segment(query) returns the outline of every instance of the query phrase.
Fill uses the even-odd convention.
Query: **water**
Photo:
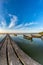
[[[2,40],[6,35],[1,34],[0,37],[0,41],[2,41]]]
[[[11,38],[14,40],[15,40],[15,41],[19,46],[22,50],[35,60],[43,65],[43,40],[39,38],[33,38],[32,42],[31,40],[24,39],[22,35],[21,36],[17,36],[16,38],[16,36]]]

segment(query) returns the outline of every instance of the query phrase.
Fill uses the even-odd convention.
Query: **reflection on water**
[[[0,41],[7,35],[5,34],[6,35],[1,34],[0,37]]]
[[[24,39],[23,36],[18,36],[16,37],[12,37],[13,41],[14,39],[15,41],[24,52],[25,52],[34,59],[39,62],[43,65],[43,40],[39,38],[33,38],[32,42],[31,40]]]

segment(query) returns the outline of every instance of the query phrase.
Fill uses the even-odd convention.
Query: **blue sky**
[[[25,33],[30,32],[28,33],[34,32],[38,32],[43,31],[43,0],[0,0],[0,32],[25,32],[23,33],[27,32]]]

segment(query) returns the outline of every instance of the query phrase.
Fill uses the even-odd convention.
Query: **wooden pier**
[[[8,34],[7,34],[5,38],[4,38],[2,42],[0,42],[0,65],[42,65],[40,64],[34,60],[21,50],[18,46],[12,39]]]

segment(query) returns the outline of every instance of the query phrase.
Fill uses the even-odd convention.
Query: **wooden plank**
[[[2,41],[0,43],[0,51],[5,41],[6,37],[6,35],[4,39],[2,39]]]
[[[8,57],[9,65],[23,65],[21,63],[14,52],[12,47],[11,44],[9,37],[8,38],[8,46],[7,44],[8,50]]]
[[[1,50],[0,51],[0,65],[7,65],[6,53],[6,45],[7,41],[6,39]]]

